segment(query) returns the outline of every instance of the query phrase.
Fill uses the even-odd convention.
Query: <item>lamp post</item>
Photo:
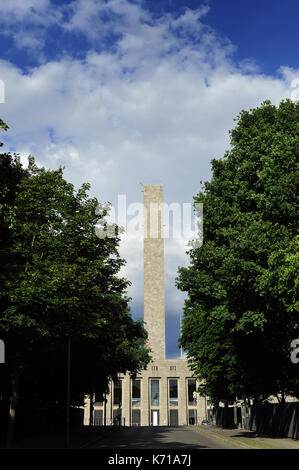
[[[104,425],[106,428],[106,407],[107,403],[106,392],[105,390],[104,399]]]
[[[68,331],[67,344],[67,380],[66,401],[66,448],[70,448],[70,365],[71,349],[71,345],[70,330]],[[70,311],[69,313],[69,328],[70,326]]]

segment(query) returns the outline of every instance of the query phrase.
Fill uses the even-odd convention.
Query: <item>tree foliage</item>
[[[237,398],[251,397],[257,399],[265,399],[272,395],[283,396],[288,393],[299,397],[299,368],[290,362],[290,342],[299,336],[297,292],[298,286],[297,190],[298,186],[299,125],[299,104],[286,99],[277,107],[266,101],[260,107],[239,113],[235,128],[230,132],[231,148],[222,159],[212,159],[212,178],[194,198],[195,203],[203,203],[204,213],[203,242],[202,247],[190,249],[190,267],[178,269],[177,287],[189,294],[185,303],[183,325],[180,343],[187,351],[191,366],[202,381],[201,392],[210,395],[214,401],[233,401]]]
[[[130,372],[134,375],[150,361],[146,344],[147,335],[141,321],[134,321],[130,314],[127,292],[129,281],[119,276],[120,269],[125,262],[118,254],[119,237],[116,226],[116,236],[97,236],[97,226],[107,230],[106,212],[97,199],[88,197],[89,185],[84,183],[77,191],[63,177],[63,169],[51,170],[37,167],[33,157],[29,157],[28,168],[23,168],[17,155],[0,154],[0,221],[1,235],[0,258],[0,338],[6,342],[6,370],[12,375],[16,369],[23,374],[20,387],[27,399],[50,403],[65,402],[66,351],[66,337],[71,336],[71,388],[73,405],[82,405],[84,394],[105,391],[110,378],[115,378],[118,372]]]

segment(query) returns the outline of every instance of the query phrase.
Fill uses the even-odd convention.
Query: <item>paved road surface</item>
[[[110,435],[105,438],[91,444],[84,448],[103,449],[108,449],[112,448],[117,449],[156,449],[160,448],[167,449],[235,449],[238,448],[220,439],[207,436],[205,432],[196,431],[189,427],[133,427],[129,428],[123,428],[117,429],[113,435]]]

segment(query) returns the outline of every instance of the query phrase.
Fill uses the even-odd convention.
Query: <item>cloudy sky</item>
[[[78,188],[84,182],[91,182],[91,196],[96,196],[100,202],[110,201],[117,209],[118,195],[126,195],[128,205],[142,200],[141,184],[163,184],[165,202],[190,203],[204,181],[211,177],[210,159],[222,157],[229,144],[228,132],[240,110],[257,106],[267,98],[277,105],[282,98],[298,96],[299,82],[298,25],[299,3],[294,0],[158,0],[0,0],[0,76],[5,92],[0,103],[0,117],[11,127],[4,139],[6,150],[20,152],[25,163],[30,152],[40,165],[53,169],[65,165],[64,177]],[[178,355],[179,318],[183,302],[183,294],[176,291],[174,283],[178,265],[188,264],[184,238],[165,240],[167,357]],[[135,318],[143,316],[143,285],[142,237],[124,237],[119,251],[128,262],[122,273],[133,282],[130,290],[132,313]]]

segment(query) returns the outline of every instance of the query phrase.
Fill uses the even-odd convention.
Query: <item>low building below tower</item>
[[[200,424],[203,420],[208,418],[208,412],[205,398],[200,396],[196,392],[197,384],[187,364],[187,359],[168,359],[151,362],[133,381],[129,374],[119,374],[118,381],[111,383],[109,393],[102,402],[86,400],[84,424],[103,425],[142,426],[174,426]]]

